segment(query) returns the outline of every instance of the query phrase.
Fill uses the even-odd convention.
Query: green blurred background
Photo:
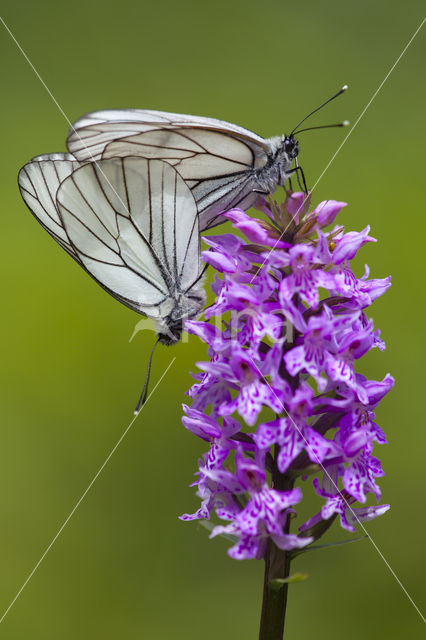
[[[346,118],[354,122],[422,20],[421,2],[295,2],[271,1],[161,2],[3,1],[3,17],[70,121],[95,108],[136,107],[208,115],[238,123],[266,136],[287,132],[311,109],[346,82],[351,90],[311,121],[322,124]],[[2,70],[1,129],[2,263],[2,335],[0,463],[0,617],[129,423],[142,382],[154,334],[144,331],[128,343],[138,316],[105,294],[34,221],[20,197],[15,180],[20,166],[36,154],[63,150],[68,124],[4,28],[0,27]],[[173,366],[0,626],[0,638],[42,640],[88,638],[216,639],[257,637],[263,571],[262,562],[235,562],[227,557],[225,541],[211,541],[197,523],[181,523],[176,516],[199,505],[189,484],[204,446],[181,426],[179,413],[195,362],[205,356],[204,347],[192,339],[172,349],[158,349],[153,368],[153,384],[175,356]],[[390,444],[379,449],[386,475],[380,483],[391,511],[367,527],[382,553],[420,608],[424,603],[424,445],[424,259],[425,27],[407,52],[315,190],[314,202],[330,197],[351,203],[342,214],[347,227],[359,230],[369,223],[380,242],[361,251],[375,278],[393,274],[393,288],[374,306],[373,317],[389,347],[368,357],[362,372],[379,379],[390,370],[398,384],[378,412]],[[309,579],[290,588],[287,638],[422,638],[423,623],[369,540],[301,557],[293,570],[309,573]],[[346,131],[332,130],[302,136],[301,162],[312,186],[341,142]],[[328,541],[349,537],[336,526]]]

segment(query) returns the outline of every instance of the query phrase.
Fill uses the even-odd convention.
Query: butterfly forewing
[[[130,155],[137,155],[162,159],[174,165],[185,180],[198,180],[247,170],[252,167],[255,161],[255,155],[252,149],[238,139],[218,131],[209,131],[191,128],[173,129],[152,130],[148,132],[123,138],[112,142],[106,145],[102,158]]]
[[[78,119],[71,127],[67,142],[68,149],[80,160],[92,160],[100,159],[104,148],[111,141],[152,130],[153,129],[195,127],[206,130],[219,130],[244,140],[268,152],[268,145],[264,139],[251,131],[232,123],[212,118],[182,114],[171,113],[151,110],[124,109],[122,110],[105,110],[87,114]]]
[[[263,169],[269,171],[279,139],[266,140],[248,130],[233,124],[210,118],[154,111],[134,110],[99,111],[84,116],[73,125],[67,143],[69,149],[82,161],[93,160],[132,155],[162,160],[174,166],[193,191],[200,216],[200,231],[224,221],[218,214],[229,207],[238,206],[247,209],[255,202],[259,191],[266,194],[275,187],[286,171],[277,170],[273,176],[265,181],[260,175]]]
[[[155,130],[114,141],[107,145],[103,153],[103,158],[132,155],[158,158],[173,165],[193,192],[200,216],[200,229],[203,230],[209,226],[213,217],[228,206],[234,206],[240,202],[239,196],[243,188],[247,185],[244,195],[254,200],[256,196],[248,183],[253,176],[253,167],[260,159],[252,148],[239,139],[219,131],[204,130],[189,128],[178,130]],[[263,157],[262,161],[266,163],[266,156],[262,151]]]

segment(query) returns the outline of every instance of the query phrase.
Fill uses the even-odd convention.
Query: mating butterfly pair
[[[200,232],[221,222],[220,213],[236,206],[246,210],[255,202],[260,194],[272,194],[279,185],[284,186],[290,175],[302,171],[297,165],[298,145],[294,135],[300,124],[289,135],[265,139],[239,126],[216,119],[146,110],[114,110],[95,112],[82,117],[71,128],[67,143],[69,153],[54,153],[35,157],[21,169],[18,180],[22,196],[35,217],[60,245],[108,292],[129,308],[156,320],[160,342],[171,343],[179,339],[185,319],[196,316],[204,305],[205,297],[201,283]],[[301,121],[302,122],[344,91],[346,86]]]
[[[23,167],[19,174],[19,186],[24,200],[37,219],[52,236],[103,288],[125,305],[156,320],[161,342],[178,341],[184,319],[196,316],[203,307],[205,298],[201,283],[200,232],[220,222],[220,212],[235,206],[248,209],[261,193],[271,193],[288,178],[292,161],[299,151],[294,136],[264,139],[241,127],[214,119],[142,110],[99,111],[83,117],[72,126],[67,145],[70,153],[38,156]]]

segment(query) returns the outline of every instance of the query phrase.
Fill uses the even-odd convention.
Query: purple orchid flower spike
[[[216,300],[205,311],[205,321],[186,321],[186,329],[208,345],[208,360],[197,363],[200,371],[188,394],[192,399],[192,407],[185,406],[184,426],[211,447],[200,457],[195,484],[202,506],[193,514],[184,514],[183,520],[211,519],[211,537],[223,535],[234,540],[228,552],[233,559],[264,558],[266,568],[262,626],[273,608],[284,605],[290,558],[321,537],[336,519],[348,531],[387,512],[389,505],[366,505],[370,493],[380,501],[379,479],[384,473],[373,449],[387,441],[375,418],[378,405],[395,383],[389,373],[381,381],[369,380],[358,372],[364,356],[374,349],[384,350],[385,344],[367,313],[369,306],[390,287],[390,278],[371,279],[367,266],[361,276],[355,274],[350,263],[364,245],[376,241],[369,234],[369,226],[360,232],[346,231],[342,226],[331,227],[346,203],[327,199],[310,211],[310,195],[292,193],[280,204],[259,199],[258,207],[266,216],[264,220],[252,218],[236,208],[224,214],[239,235],[211,236],[205,239],[208,249],[202,257],[216,272],[212,288]],[[325,501],[320,511],[302,523],[297,523],[297,506],[311,489]],[[313,474],[313,484],[307,480]]]

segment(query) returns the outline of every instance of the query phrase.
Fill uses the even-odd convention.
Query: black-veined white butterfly
[[[194,197],[183,179],[171,165],[161,161],[136,157],[108,158],[92,163],[81,164],[70,154],[57,154],[37,156],[21,169],[18,180],[23,199],[37,219],[59,244],[109,293],[128,307],[155,320],[160,342],[170,344],[179,340],[185,318],[195,317],[204,306],[205,297],[201,282],[202,274],[200,250],[199,221]]]
[[[287,136],[264,139],[236,125],[210,118],[141,110],[98,111],[82,117],[73,125],[67,142],[70,153],[38,156],[22,168],[19,175],[19,184],[24,200],[37,219],[52,236],[102,287],[125,305],[156,320],[160,341],[169,344],[179,339],[184,320],[195,316],[202,310],[205,298],[201,283],[202,273],[199,254],[199,232],[220,222],[220,212],[235,206],[247,209],[254,203],[260,193],[269,194],[279,185],[284,185],[291,173],[301,168],[290,168],[298,153],[298,144],[294,136],[299,125]],[[343,92],[344,88],[309,115]],[[145,397],[146,382],[138,407]]]
[[[174,166],[191,189],[197,204],[201,231],[221,222],[220,212],[237,206],[245,210],[253,205],[260,194],[272,194],[279,185],[284,186],[291,173],[300,171],[300,167],[291,168],[299,153],[298,143],[294,136],[301,122],[344,91],[346,86],[301,121],[288,136],[284,135],[265,139],[250,131],[234,124],[211,118],[146,110],[107,110],[90,113],[77,120],[71,128],[67,141],[68,149],[78,161],[87,162],[114,157],[137,156],[160,159]]]

